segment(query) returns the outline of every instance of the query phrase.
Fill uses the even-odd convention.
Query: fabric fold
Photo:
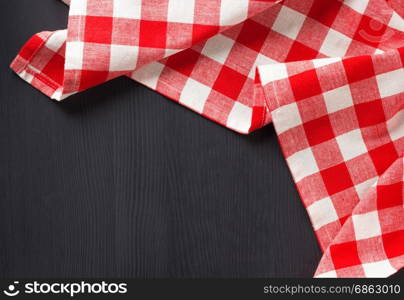
[[[317,276],[356,277],[381,277],[390,275],[404,266],[404,220],[402,163],[404,148],[404,47],[379,54],[346,58],[330,58],[258,67],[259,73],[273,121],[283,152],[322,249],[326,252],[317,272]],[[368,194],[381,186],[393,185],[392,191],[380,195]],[[286,71],[285,78],[275,78],[281,65]],[[394,178],[388,175],[391,168],[396,169]],[[394,238],[388,242],[384,241],[386,235]]]
[[[401,157],[394,161],[389,167],[365,193],[363,197],[353,210],[352,214],[343,225],[341,229],[326,250],[316,272],[316,277],[388,277],[404,266],[404,223],[403,204],[400,200],[403,196],[404,161]]]
[[[237,132],[246,134],[273,122],[285,157],[324,254],[316,273],[316,277],[359,277],[388,276],[403,267],[403,227],[404,223],[402,169],[404,146],[404,39],[403,0],[158,0],[73,0],[64,2],[70,5],[68,29],[35,34],[23,47],[10,66],[18,75],[48,96],[58,101],[119,76],[126,76],[160,93],[209,119]]]
[[[240,133],[248,133],[269,122],[269,115],[264,114],[263,99],[254,99],[249,93],[253,91],[254,71],[254,62],[246,58],[242,65],[229,67],[225,65],[226,57],[237,43],[235,39],[241,23],[280,2],[279,0],[173,0],[169,1],[141,0],[134,1],[126,0],[74,0],[63,2],[70,4],[68,29],[37,34],[26,44],[11,65],[13,70],[32,85],[53,99],[60,101],[72,95],[120,76],[128,76],[134,79],[141,77],[146,85],[157,90],[157,83],[153,84],[153,79],[144,78],[143,74],[153,71],[154,76],[160,77],[165,66],[174,69],[184,77],[188,77],[197,63],[204,64],[202,55],[209,57],[210,66],[217,72],[222,68],[220,74],[200,74],[201,78],[187,82],[182,79],[182,86],[178,86],[179,82],[171,83],[172,79],[159,80],[164,87],[159,91],[170,98],[207,117]],[[227,82],[237,80],[237,85],[231,89],[226,86]],[[37,47],[34,54],[28,57],[25,53],[30,51],[33,46]],[[201,73],[209,73],[213,71],[201,66]],[[260,33],[262,40],[268,30]],[[207,40],[204,49],[199,44]],[[145,66],[154,62],[154,66]],[[139,73],[131,74],[139,69]]]

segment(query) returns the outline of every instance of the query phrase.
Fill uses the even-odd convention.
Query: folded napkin
[[[240,133],[249,133],[273,121],[284,154],[324,254],[314,276],[321,277],[378,277],[389,276],[404,266],[403,153],[404,149],[404,1],[402,0],[125,0],[73,0],[64,2],[70,5],[68,29],[35,34],[26,44],[10,66],[19,76],[50,97],[59,101],[71,95],[103,83],[119,76],[127,76],[218,123]]]

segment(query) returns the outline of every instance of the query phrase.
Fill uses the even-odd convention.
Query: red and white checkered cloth
[[[39,33],[29,40],[11,65],[13,70],[32,85],[54,99],[59,100],[122,75],[132,78],[218,123],[241,133],[248,133],[273,121],[282,148],[303,202],[307,209],[324,255],[316,272],[317,277],[360,277],[389,276],[404,266],[403,154],[404,150],[404,41],[403,0],[148,0],[70,0],[69,26],[67,30]]]
[[[392,274],[404,265],[403,159],[404,143],[404,47],[379,54],[340,59],[326,59],[278,64],[278,69],[260,65],[259,70],[273,120],[283,151],[322,248],[325,254],[317,271],[317,276],[383,276]]]

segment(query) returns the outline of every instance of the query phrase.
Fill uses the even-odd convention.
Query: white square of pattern
[[[68,42],[66,45],[66,53],[68,53],[67,57],[66,55],[65,68],[67,70],[80,70],[82,69],[83,61],[84,43],[82,42]]]
[[[62,46],[66,41],[67,37],[67,30],[60,30],[53,33],[46,42],[45,46],[49,49],[55,52],[57,52]]]
[[[359,198],[361,199],[366,195],[370,188],[371,187],[377,182],[378,178],[379,177],[374,177],[372,178],[367,180],[359,184],[357,184],[355,185],[355,189],[357,193]]]
[[[149,87],[153,89],[157,89],[158,81],[162,72],[164,68],[164,65],[158,62],[153,62],[142,67],[131,74],[131,78],[136,80]]]
[[[223,26],[234,25],[239,23],[243,21],[247,18],[248,14],[249,4],[250,0],[221,0],[220,3],[221,4],[220,11],[220,25]]]
[[[302,14],[285,6],[283,6],[280,11],[276,19],[272,29],[273,30],[294,40],[298,35],[302,27],[306,17]]]
[[[385,260],[376,262],[370,263],[368,263],[362,264],[363,269],[366,276],[364,277],[371,278],[378,278],[387,277],[392,274],[396,272],[397,270],[391,266],[389,260]]]
[[[316,230],[326,225],[336,221],[339,219],[331,199],[328,197],[317,201],[310,205],[307,209],[311,219],[314,229]]]
[[[291,170],[293,176],[297,184],[301,179],[302,179],[308,176],[319,172],[318,166],[311,149],[308,148],[295,153],[287,158],[287,162]]]
[[[355,233],[356,240],[366,239],[369,238],[376,237],[381,235],[381,230],[379,222],[378,214],[377,210],[369,213],[356,215],[352,215],[352,219]]]
[[[337,142],[340,150],[345,161],[347,161],[362,154],[367,152],[367,148],[363,140],[363,138],[360,129],[356,129],[347,133],[337,136],[336,139]]]
[[[212,90],[208,87],[190,78],[189,78],[186,83],[182,91],[179,102],[199,113],[202,113],[205,103],[211,91]]]
[[[70,4],[69,15],[72,16],[77,16],[86,15],[87,9],[87,0],[82,0],[80,1],[72,1]]]
[[[275,127],[278,134],[280,134],[290,129],[302,124],[302,122],[301,118],[297,104],[294,101],[293,103],[286,105],[280,107],[273,111],[273,115],[276,120]]]
[[[392,28],[396,29],[400,31],[404,31],[404,23],[403,19],[398,13],[394,12],[393,13],[388,25],[391,29]]]
[[[264,86],[270,82],[287,78],[288,77],[288,73],[287,68],[285,63],[272,63],[274,64],[270,64],[259,66],[259,70],[260,74],[261,82]]]
[[[383,98],[395,95],[404,92],[404,68],[400,68],[400,69],[393,71],[381,74],[376,76],[376,78],[380,95]]]
[[[322,45],[320,49],[320,52],[330,57],[344,57],[351,43],[351,39],[350,39],[346,36],[332,29],[330,29],[325,39],[324,40]]]
[[[137,62],[139,50],[140,49],[136,46],[113,45],[111,45],[110,64],[110,68],[109,66],[110,71],[131,71],[135,69]]]
[[[272,65],[276,63],[277,62],[261,54],[258,54],[255,62],[249,73],[248,77],[252,79],[255,79],[256,71],[257,67],[260,66],[271,64]]]
[[[169,0],[168,11],[168,19],[166,19],[170,22],[175,22],[192,24],[194,20],[195,0]]]
[[[170,49],[169,48],[165,49],[164,58],[165,56],[165,58],[173,55],[182,51],[182,49]]]
[[[201,53],[206,56],[222,64],[224,64],[235,42],[231,39],[226,37],[223,35],[219,34],[207,40]]]
[[[251,126],[252,116],[252,109],[249,107],[238,102],[235,102],[233,107],[228,117],[226,125],[230,128],[233,129],[238,132],[243,133],[248,133],[249,130]]]
[[[325,58],[315,59],[312,61],[315,68],[319,68],[325,66],[341,61],[341,58],[339,57],[334,57],[330,58]]]
[[[353,101],[352,96],[349,85],[346,85],[339,88],[334,89],[324,93],[323,95],[328,113],[331,113],[353,106]]]
[[[141,1],[127,0],[120,0],[116,1],[113,1],[113,15],[114,17],[123,18],[136,19],[140,19],[141,15]]]
[[[391,140],[394,141],[398,140],[404,137],[404,110],[402,110],[399,112],[390,119],[387,122],[387,127]]]

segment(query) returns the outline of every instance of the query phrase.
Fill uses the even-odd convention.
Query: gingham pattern
[[[270,117],[260,90],[254,83],[256,65],[334,56],[366,54],[397,47],[404,39],[401,31],[402,23],[397,14],[382,0],[373,0],[367,7],[367,1],[350,0],[344,3],[336,0],[325,1],[321,0],[287,1],[272,7],[274,1],[258,1],[236,0],[240,5],[231,5],[238,9],[228,11],[230,18],[220,12],[223,7],[228,10],[226,5],[219,0],[192,0],[195,16],[191,16],[192,8],[180,13],[196,24],[171,22],[165,25],[167,35],[157,39],[165,41],[145,48],[149,41],[142,32],[139,23],[143,20],[161,25],[173,13],[169,13],[170,1],[179,5],[183,0],[159,1],[164,9],[154,10],[154,1],[139,1],[117,0],[118,6],[110,0],[72,1],[68,31],[47,32],[34,36],[23,49],[11,66],[18,74],[52,98],[60,100],[74,93],[126,73],[134,79],[203,115],[238,132],[248,133],[270,122]],[[208,40],[170,57],[147,65],[132,73],[124,70],[138,67],[207,38],[218,31],[222,32]],[[228,26],[220,26],[224,19],[240,21],[241,17],[253,16],[244,22],[227,30]],[[364,34],[381,40],[365,40]],[[170,34],[171,23],[179,30]],[[154,38],[156,30],[144,31]],[[130,18],[117,17],[130,12]],[[375,21],[383,26],[370,27]],[[145,36],[146,43],[140,43],[141,37]],[[122,10],[130,2],[130,8]],[[383,15],[374,13],[383,10]]]
[[[317,276],[387,276],[402,267],[402,249],[392,250],[402,236],[402,194],[391,194],[396,204],[391,210],[395,217],[386,221],[384,211],[369,204],[383,196],[370,196],[373,184],[384,186],[394,185],[387,175],[389,168],[400,163],[403,151],[403,69],[404,23],[402,19],[402,0],[289,0],[285,1],[247,0],[164,0],[157,3],[153,0],[71,0],[68,30],[38,33],[25,45],[11,66],[20,76],[49,96],[58,100],[121,75],[126,75],[216,122],[241,133],[248,133],[269,123],[272,117],[285,155],[325,255],[317,272]],[[347,225],[359,218],[363,223],[379,221],[380,238],[366,248]],[[353,250],[359,258],[348,263],[340,263],[334,257],[351,255]],[[383,272],[376,273],[367,271],[365,264],[384,264]],[[382,244],[383,237],[393,232],[398,233],[391,242]],[[372,261],[359,255],[363,249],[374,254]],[[355,217],[365,211],[373,216],[377,211],[379,218]],[[347,242],[356,244],[350,248],[337,247]]]
[[[315,58],[352,56],[377,53],[404,45],[403,22],[384,0],[374,0],[367,5],[367,1],[348,1],[344,4],[337,0],[293,1],[284,2],[271,8],[199,45],[195,46],[183,53],[179,53],[168,59],[153,63],[133,73],[132,78],[207,117],[229,128],[242,133],[250,132],[269,123],[271,116],[263,98],[261,89],[255,83],[256,66],[261,65],[274,64],[280,62],[307,60]],[[281,77],[285,75],[282,65],[270,66],[277,69],[276,76]],[[183,61],[191,61],[184,69]],[[381,16],[374,11],[384,11]],[[373,37],[369,41],[363,37]]]
[[[191,81],[185,84],[196,63],[200,65],[205,63],[198,49],[188,49],[194,45],[200,43],[274,5],[277,0],[162,0],[157,2],[153,0],[73,0],[70,5],[68,30],[41,33],[33,37],[25,46],[11,66],[21,76],[53,99],[62,100],[71,95],[122,75],[128,75],[146,65],[172,55],[185,49],[180,56],[175,56],[165,61],[168,67],[174,67],[178,73],[165,80],[162,65],[148,66],[136,77],[153,70],[155,76],[162,77],[158,84],[166,87],[156,87],[156,79],[142,78],[140,81],[152,86],[169,97],[200,113],[220,123],[243,133],[249,133],[252,122],[258,127],[264,122],[263,99],[257,109],[250,94],[253,89],[253,76],[247,77],[252,66],[224,66],[228,54],[234,43],[234,35],[226,40],[222,35],[217,35],[203,53],[213,56],[210,65],[213,69],[206,74],[199,74],[200,82]],[[215,42],[220,39],[228,49],[216,48]],[[227,86],[228,81],[234,81],[234,86],[231,90]],[[200,70],[206,72],[206,66]],[[216,71],[221,72],[219,78]]]
[[[403,0],[387,0],[388,4],[392,7],[392,9],[402,17],[404,17],[404,9]]]
[[[351,216],[344,224],[342,228],[332,243],[327,249],[316,272],[316,277],[385,277],[394,273],[404,265],[404,249],[403,194],[403,174],[404,165],[403,156],[394,162],[368,191],[355,208]]]
[[[323,59],[303,62],[282,64],[286,78],[277,79],[277,70],[268,66],[258,67],[274,123],[284,154],[323,250],[327,250],[326,255],[319,267],[318,276],[325,272],[327,276],[388,276],[404,265],[404,240],[403,229],[404,223],[402,159],[404,147],[404,47],[379,54],[341,59]],[[389,269],[366,271],[366,263],[388,264],[389,258],[392,263]],[[385,186],[393,186],[393,192],[381,193],[376,197],[368,192],[377,184],[380,191]],[[393,239],[383,243],[387,236]]]

